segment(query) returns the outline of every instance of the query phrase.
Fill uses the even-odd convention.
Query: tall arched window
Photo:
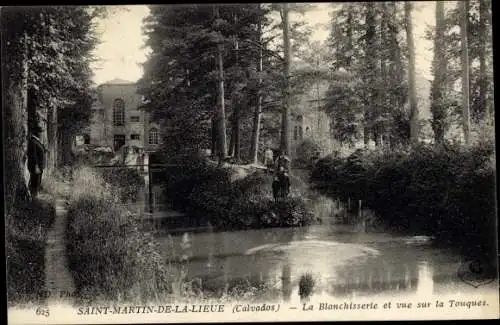
[[[303,138],[303,131],[302,126],[299,126],[299,139],[302,140]]]
[[[124,125],[125,113],[125,104],[123,100],[121,99],[115,99],[113,105],[113,124],[116,126],[122,126]]]
[[[159,142],[159,133],[157,128],[152,128],[149,130],[148,141],[148,143],[151,145],[160,143]]]
[[[298,138],[298,128],[296,125],[294,128],[294,140],[297,140]]]

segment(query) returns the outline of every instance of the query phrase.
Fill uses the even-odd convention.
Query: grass
[[[64,192],[62,188],[61,183],[69,179],[69,171],[67,167],[63,167],[60,169],[56,169],[46,170],[43,175],[42,180],[41,187],[43,192],[53,197],[66,197],[67,193]]]
[[[43,293],[45,282],[45,247],[47,238],[47,234],[55,219],[55,209],[53,203],[46,198],[40,198],[28,203],[18,206],[14,213],[6,216],[6,244],[7,266],[7,287],[8,303],[11,305],[16,304],[40,304],[44,299]]]
[[[314,279],[312,274],[308,273],[306,273],[300,277],[299,284],[299,295],[301,299],[305,299],[311,296],[313,292],[315,285],[315,279]]]
[[[135,216],[124,208],[120,203],[113,185],[106,183],[99,173],[87,167],[83,167],[74,172],[74,190],[71,194],[68,211],[67,244],[70,271],[74,278],[77,293],[82,303],[92,303],[102,300],[112,300],[118,302],[141,302],[156,301],[162,297],[172,293],[172,281],[171,277],[174,273],[165,262],[152,235],[139,229]]]

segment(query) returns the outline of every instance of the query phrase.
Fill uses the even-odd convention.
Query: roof
[[[135,82],[134,82],[118,78],[116,78],[102,84],[105,85],[111,84],[115,85],[134,85],[137,83]]]

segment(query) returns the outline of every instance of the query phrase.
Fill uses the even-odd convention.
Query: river
[[[477,286],[498,292],[498,280],[487,283],[486,279],[466,277],[469,263],[451,249],[437,248],[433,243],[433,239],[425,236],[404,236],[368,229],[359,225],[345,225],[338,218],[341,207],[330,198],[309,191],[309,204],[316,217],[321,220],[320,224],[299,228],[277,228],[254,230],[216,232],[207,229],[174,234],[157,233],[157,238],[166,258],[173,260],[183,260],[188,279],[201,278],[208,287],[225,287],[228,283],[248,280],[252,283],[264,283],[271,296],[288,301],[298,298],[300,278],[309,273],[315,281],[313,295],[341,298],[364,297],[386,295],[393,296],[459,294],[478,293]],[[294,170],[292,175],[303,183],[307,183],[307,171]],[[362,215],[370,215],[369,210]]]
[[[321,224],[308,227],[216,232],[211,231],[191,232],[174,235],[158,235],[158,239],[165,255],[186,261],[187,278],[201,277],[206,282],[221,286],[232,281],[248,279],[266,284],[281,299],[287,301],[297,299],[300,277],[310,273],[315,281],[314,295],[331,296],[338,298],[367,297],[383,294],[408,296],[414,294],[426,296],[436,294],[478,292],[476,288],[465,282],[460,274],[464,264],[463,258],[447,249],[437,248],[432,245],[432,239],[424,236],[400,236],[388,233],[367,231],[355,226],[338,224],[330,211],[335,204],[328,198],[320,197],[312,203],[315,207],[315,212],[322,220]],[[493,290],[498,290],[497,283],[493,282],[485,286]]]

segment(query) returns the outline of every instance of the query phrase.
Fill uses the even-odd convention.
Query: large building
[[[84,137],[85,144],[92,149],[110,152],[116,157],[111,162],[121,161],[121,163],[136,168],[144,178],[146,185],[142,195],[140,210],[146,209],[154,213],[160,213],[163,209],[162,189],[160,184],[149,184],[152,178],[149,166],[150,155],[158,150],[161,143],[160,124],[150,118],[150,114],[140,107],[143,103],[142,96],[137,93],[136,83],[119,79],[115,79],[98,86],[98,97],[92,108],[91,123]]]
[[[117,79],[111,81],[103,84],[98,87],[98,99],[92,110],[92,115],[89,138],[89,144],[93,146],[108,147],[114,152],[118,151],[123,147],[131,147],[138,148],[147,152],[153,152],[157,150],[161,140],[158,124],[150,119],[150,114],[141,109],[142,101],[142,97],[136,92],[136,84],[128,81]]]
[[[297,148],[306,138],[311,140],[322,148],[322,154],[328,153],[332,150],[333,143],[330,128],[330,117],[321,109],[324,104],[324,99],[328,86],[328,82],[315,82],[311,87],[307,89],[303,95],[297,97],[293,103],[291,111],[291,125],[290,132],[293,132],[291,145],[292,149],[292,156],[296,155]]]

